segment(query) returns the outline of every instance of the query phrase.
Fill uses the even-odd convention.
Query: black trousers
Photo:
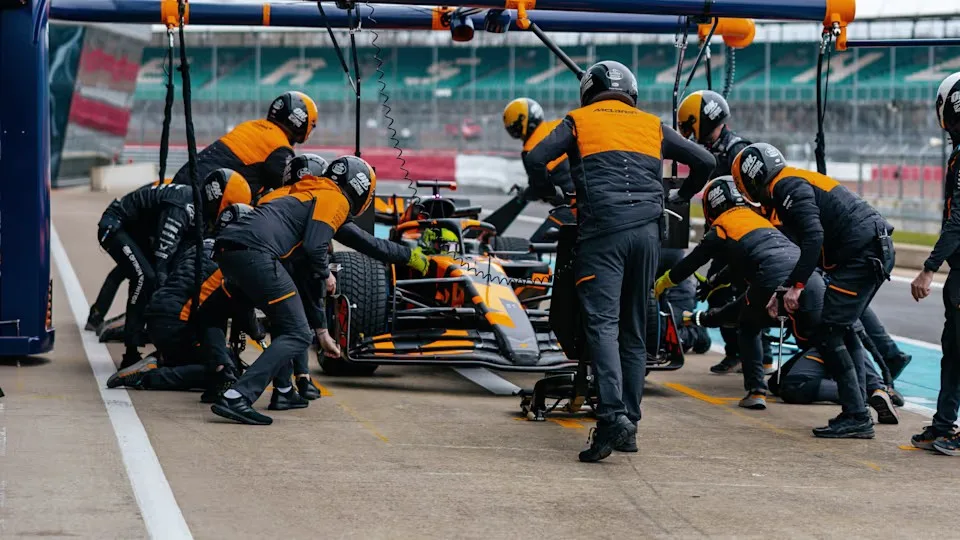
[[[143,389],[162,390],[177,390],[182,391],[208,387],[213,375],[221,365],[233,370],[233,359],[226,345],[226,335],[224,327],[215,325],[203,326],[200,316],[199,329],[191,327],[178,319],[168,320],[164,317],[148,317],[147,324],[148,335],[160,354],[162,359],[158,368],[147,373],[143,381]]]
[[[580,242],[577,246],[576,261],[577,290],[580,301],[586,337],[585,350],[593,365],[599,400],[597,411],[598,425],[611,425],[620,416],[626,415],[634,424],[641,419],[640,407],[646,370],[646,349],[644,341],[648,301],[650,297],[660,252],[660,230],[657,221],[641,226]]]
[[[107,275],[95,301],[92,307],[92,311],[95,311],[102,319],[109,310],[122,283],[126,278],[124,270],[118,265],[113,268]]]
[[[951,269],[943,290],[943,300],[945,312],[945,322],[941,340],[943,355],[941,361],[940,388],[937,404],[937,411],[933,418],[933,428],[943,433],[951,432],[955,427],[958,417],[958,408],[960,408],[960,269]]]
[[[839,403],[838,385],[829,375],[819,352],[814,348],[803,353],[784,376],[780,384],[779,396],[787,403],[798,404],[806,404],[818,402],[828,402]],[[884,388],[883,380],[870,362],[866,362],[866,383],[868,393]],[[857,354],[867,354],[864,350],[860,349]]]
[[[817,333],[816,344],[832,377],[836,382],[843,416],[865,419],[869,416],[866,406],[867,398],[865,357],[855,352],[863,346],[854,328],[875,295],[882,282],[878,262],[879,253],[869,245],[844,263],[827,270],[827,287],[824,297],[822,321]]]
[[[284,387],[291,385],[293,364],[292,360],[306,353],[312,341],[313,336],[296,286],[291,276],[279,261],[268,253],[252,250],[222,251],[216,257],[225,278],[242,291],[247,298],[259,309],[264,312],[270,321],[271,343],[251,366],[241,376],[234,389],[252,403],[256,401],[273,379],[275,386]]]
[[[110,255],[129,282],[124,337],[124,342],[128,353],[136,353],[144,330],[144,312],[147,304],[156,287],[156,276],[151,259],[145,255],[145,250],[149,248],[140,244],[129,234],[121,228],[115,228],[108,232],[110,226],[116,224],[106,217],[101,220],[98,229],[98,237],[101,241],[101,245]]]

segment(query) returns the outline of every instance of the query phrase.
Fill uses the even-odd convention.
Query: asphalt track
[[[922,415],[904,411],[901,426],[878,426],[876,441],[825,441],[812,438],[809,430],[837,413],[835,405],[794,406],[772,401],[767,411],[745,411],[735,406],[743,391],[740,376],[712,376],[706,371],[718,355],[691,356],[682,371],[652,374],[646,388],[638,454],[616,454],[600,465],[579,464],[575,457],[593,423],[585,416],[559,415],[541,425],[519,418],[516,397],[497,395],[532,385],[537,376],[435,368],[385,367],[369,378],[332,378],[313,371],[325,397],[304,410],[273,414],[275,425],[261,428],[224,423],[198,402],[198,394],[104,389],[104,382],[120,358],[121,347],[102,345],[78,327],[112,262],[96,245],[94,229],[100,213],[113,196],[79,189],[53,193],[54,323],[57,329],[57,350],[45,356],[0,363],[0,381],[7,396],[0,400],[0,536],[54,538],[483,538],[875,538],[955,537],[953,497],[960,473],[952,459],[906,448],[908,437],[928,420]],[[533,229],[535,223],[523,219],[516,226],[517,235]],[[533,220],[545,210],[535,206],[528,214]],[[251,346],[245,357],[252,362],[258,352]],[[256,405],[265,409],[268,395]]]

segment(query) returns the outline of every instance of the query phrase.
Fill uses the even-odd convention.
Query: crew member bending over
[[[578,226],[576,285],[586,328],[586,351],[594,365],[599,398],[597,427],[592,436],[590,448],[580,453],[580,460],[590,462],[606,458],[613,450],[636,451],[635,438],[646,368],[646,349],[644,341],[648,301],[659,259],[663,205],[662,159],[666,158],[690,165],[689,185],[704,185],[715,166],[715,160],[709,153],[662,124],[658,117],[637,109],[637,80],[630,70],[619,62],[605,61],[593,65],[580,80],[581,107],[570,112],[543,141],[526,155],[531,188],[547,191],[550,185],[548,164],[566,153],[569,159],[577,196]]]
[[[254,202],[268,191],[282,186],[283,173],[287,164],[294,156],[293,145],[304,143],[309,137],[317,122],[318,111],[315,102],[304,93],[293,91],[284,93],[273,100],[265,118],[243,122],[228,133],[202,150],[197,157],[198,178],[204,178],[212,169],[229,168],[241,174],[250,183]],[[173,182],[177,184],[192,184],[188,163],[175,174]]]
[[[560,124],[560,120],[544,121],[543,109],[539,103],[529,98],[519,98],[510,102],[503,111],[503,121],[505,129],[510,136],[523,142],[522,159],[526,164],[526,156],[534,148],[554,129]],[[534,189],[531,184],[522,194],[527,201],[542,200],[557,207],[575,202],[566,195],[574,193],[575,189],[570,173],[570,163],[565,153],[547,164],[550,184],[541,189]],[[572,208],[562,207],[555,209],[529,239],[534,243],[547,241],[545,235],[550,228],[568,224],[576,224],[576,217]]]
[[[309,402],[297,395],[292,386],[292,361],[309,348],[313,337],[296,284],[281,261],[302,249],[314,274],[327,282],[327,292],[335,291],[335,279],[328,269],[328,247],[336,232],[350,216],[358,216],[369,207],[375,190],[376,178],[372,168],[360,158],[346,156],[331,164],[328,178],[308,177],[293,185],[287,194],[259,207],[217,238],[215,257],[226,279],[243,293],[269,318],[273,341],[233,387],[224,393],[211,409],[215,414],[241,423],[267,425],[273,423],[271,418],[256,411],[252,406],[273,378],[275,394],[290,394],[289,401],[296,402],[296,407],[306,407]],[[272,402],[288,398],[276,395]]]
[[[825,270],[828,284],[824,297],[823,316],[816,340],[817,347],[829,369],[835,374],[842,412],[826,426],[812,430],[815,436],[826,438],[874,438],[873,422],[867,409],[865,368],[862,355],[853,354],[862,344],[853,328],[883,282],[888,279],[894,265],[895,254],[890,234],[893,228],[874,208],[831,178],[814,172],[788,167],[781,153],[769,144],[759,143],[747,147],[735,159],[732,173],[739,189],[751,201],[763,206],[767,215],[775,211],[788,235],[798,243],[801,252],[794,268],[782,285],[788,287],[782,303],[789,314],[798,310],[798,299],[818,266]],[[767,304],[771,310],[776,311],[777,299],[772,293]]]

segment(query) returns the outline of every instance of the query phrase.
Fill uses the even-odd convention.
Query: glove
[[[654,287],[654,293],[656,298],[659,299],[662,294],[668,289],[677,285],[671,280],[669,270],[656,280]]]
[[[419,246],[411,250],[411,255],[407,262],[407,266],[419,272],[421,276],[425,276],[429,268],[429,260],[423,252],[422,248]]]
[[[676,189],[672,189],[668,192],[667,203],[672,205],[683,204],[688,202],[688,200],[682,197],[679,193],[679,189],[677,187]]]

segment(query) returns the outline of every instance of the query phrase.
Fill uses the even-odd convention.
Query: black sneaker
[[[933,449],[942,454],[950,456],[960,456],[960,434],[954,434],[939,438],[933,443]]]
[[[104,323],[103,315],[98,312],[95,308],[91,307],[85,327],[85,330],[93,332],[99,335],[103,329]]]
[[[219,398],[223,393],[232,388],[237,381],[237,377],[233,369],[225,368],[215,373],[214,379],[208,387],[202,394],[200,399],[201,403],[210,404],[216,403]]]
[[[907,366],[912,360],[912,356],[901,352],[901,353],[893,357],[884,360],[890,372],[891,377],[894,381],[899,377]]]
[[[815,436],[821,438],[842,438],[873,439],[875,435],[872,418],[868,415],[864,418],[858,418],[841,416],[831,420],[828,426],[816,428],[812,430]]]
[[[147,356],[141,360],[125,368],[121,369],[109,377],[107,383],[108,388],[116,388],[121,386],[140,389],[142,388],[143,379],[148,372],[157,368],[158,364],[156,358],[152,356]]]
[[[591,428],[589,439],[590,447],[579,453],[579,461],[584,462],[596,462],[609,457],[615,447],[625,445],[631,436],[635,437],[637,427],[624,416],[619,416],[612,426]]]
[[[951,437],[955,434],[949,433],[945,433],[935,429],[933,426],[926,426],[922,433],[912,436],[911,442],[914,447],[929,450],[934,450],[934,443],[939,439],[946,437]]]
[[[291,388],[288,392],[282,393],[278,390],[274,388],[268,410],[282,411],[294,409],[301,409],[309,406],[309,401],[300,396],[296,389]]]
[[[903,395],[897,390],[893,386],[887,387],[887,392],[893,404],[897,407],[904,407],[905,401]]]
[[[217,415],[242,424],[255,425],[268,425],[272,424],[272,418],[262,414],[253,409],[251,405],[247,399],[241,396],[233,399],[221,396],[217,402],[211,406],[211,411]]]
[[[614,449],[615,451],[625,453],[637,453],[638,451],[637,439],[636,435],[637,429],[635,424],[632,433],[626,440],[623,444],[615,446]]]
[[[891,398],[887,391],[882,389],[874,390],[868,401],[869,406],[877,412],[878,418],[878,423],[883,424],[889,424],[894,425],[899,423],[899,416],[895,408]]]
[[[125,325],[114,327],[103,328],[99,334],[99,341],[102,343],[114,342],[123,343],[125,335]]]
[[[296,388],[301,397],[307,400],[315,400],[321,398],[321,393],[309,377],[297,377],[296,382]]]
[[[725,356],[718,364],[711,366],[710,371],[715,374],[725,374],[733,372],[740,364],[740,359],[735,356]]]

